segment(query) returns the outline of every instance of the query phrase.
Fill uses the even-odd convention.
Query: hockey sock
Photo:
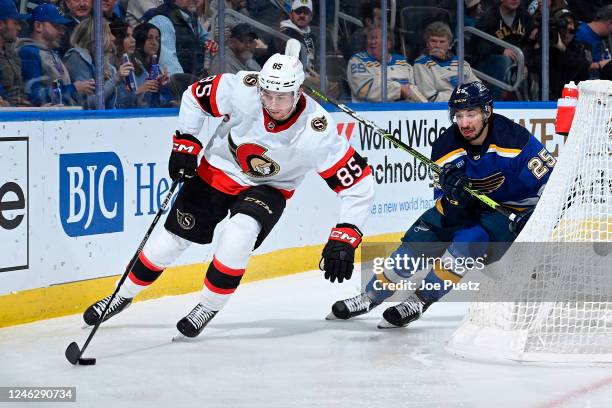
[[[134,266],[118,292],[118,295],[125,298],[132,298],[153,283],[160,276],[164,269],[174,261],[190,244],[190,242],[171,233],[164,229],[160,229],[151,237],[141,252]]]
[[[206,273],[202,290],[200,303],[208,310],[217,311],[221,309],[238,287],[244,274],[247,263],[261,229],[259,223],[250,216],[238,213],[228,220],[221,234],[218,247],[211,263]]]

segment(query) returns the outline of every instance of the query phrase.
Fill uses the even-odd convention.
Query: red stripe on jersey
[[[225,274],[232,276],[241,276],[245,273],[245,269],[234,269],[227,266],[223,264],[214,256],[213,257],[213,261],[212,261],[215,268],[219,271]]]
[[[324,179],[332,176],[341,168],[345,166],[348,160],[352,157],[355,152],[354,148],[350,145],[349,148],[345,154],[338,162],[328,169],[318,174]]]
[[[209,80],[211,77],[205,78],[191,85],[191,91],[194,98],[198,103],[202,110],[215,117],[224,116],[219,112],[216,97],[217,90],[222,74],[212,77],[212,82]],[[202,91],[202,96],[198,96],[199,91]]]
[[[211,291],[218,294],[222,294],[224,295],[231,294],[235,292],[236,288],[228,289],[223,289],[216,286],[209,282],[209,281],[206,277],[203,284]]]
[[[128,273],[128,277],[131,281],[137,285],[142,286],[149,286],[149,285],[154,282],[149,282],[143,281],[139,279],[135,276],[133,272]]]
[[[198,175],[208,184],[217,190],[230,195],[236,195],[253,186],[243,186],[227,175],[224,171],[213,166],[203,157],[198,168]],[[295,190],[290,190],[278,189],[287,200],[293,196]]]
[[[155,265],[145,256],[144,252],[140,252],[139,256],[139,260],[142,262],[145,267],[152,271],[156,272],[160,272],[164,270],[165,269]]]
[[[363,170],[361,175],[349,186],[348,187],[342,186],[340,185],[333,189],[333,191],[337,193],[353,186],[360,182],[362,179],[371,174],[371,168],[370,166],[366,166]]]

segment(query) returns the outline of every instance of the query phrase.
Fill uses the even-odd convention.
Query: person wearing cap
[[[28,106],[30,105],[26,98],[21,69],[21,61],[15,49],[15,43],[17,39],[17,35],[20,29],[19,21],[27,19],[27,15],[18,13],[15,4],[12,0],[0,0],[0,84],[5,89],[4,97],[11,106]]]
[[[293,0],[291,7],[291,12],[288,19],[280,22],[280,32],[300,41],[305,49],[307,54],[307,62],[305,68],[307,72],[314,70],[315,60],[315,39],[311,31],[310,24],[313,18],[313,9],[312,0]],[[283,43],[278,46],[278,49],[284,49],[285,44]]]
[[[34,9],[29,19],[31,30],[31,38],[20,39],[17,45],[17,50],[22,61],[22,74],[26,87],[26,92],[29,100],[33,105],[40,106],[57,104],[68,105],[79,105],[81,97],[94,93],[95,89],[95,81],[78,81],[72,82],[68,71],[57,50],[60,46],[66,27],[72,25],[73,21],[63,16],[54,4],[41,4]],[[61,98],[53,92],[59,87]]]
[[[465,5],[464,26],[475,26],[478,21],[483,13],[483,6],[480,0],[465,0]]]
[[[218,52],[214,57],[211,65],[212,69],[211,75],[219,73],[230,73],[235,74],[241,71],[258,71],[262,68],[253,59],[253,50],[255,46],[255,40],[259,37],[248,24],[238,24],[231,29],[229,38],[225,48],[225,58],[223,68],[219,67],[220,63],[218,56]]]

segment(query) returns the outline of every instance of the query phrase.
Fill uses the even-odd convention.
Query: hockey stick
[[[93,328],[81,350],[76,342],[70,343],[65,352],[65,356],[70,363],[74,365],[92,365],[96,364],[96,358],[83,358],[82,356],[102,322],[110,306],[128,275],[131,271],[151,234],[163,213],[166,209],[175,190],[183,176],[183,170],[180,170],[179,175],[173,182],[168,193],[156,214],[152,223],[147,231],[136,252],[127,267],[116,287],[100,318]]]
[[[371,128],[396,146],[407,152],[425,164],[438,174],[442,171],[441,167],[430,159],[413,148],[387,133],[372,122],[359,116],[356,112],[345,105],[338,102],[332,98],[328,97],[321,92],[303,83],[303,87],[315,96],[325,102],[333,105],[364,125]],[[508,210],[489,197],[475,190],[470,189],[466,187],[465,190],[478,200],[507,217],[510,221],[514,221],[517,215],[515,213]]]

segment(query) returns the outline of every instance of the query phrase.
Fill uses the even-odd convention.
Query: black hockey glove
[[[183,170],[183,177],[188,179],[195,176],[198,164],[198,155],[202,148],[201,142],[194,136],[190,134],[182,134],[177,130],[175,135],[173,137],[173,147],[168,165],[170,178],[175,181],[179,176],[180,170]]]
[[[360,245],[362,234],[358,228],[350,224],[339,224],[332,228],[329,239],[322,252],[322,258],[319,265],[320,269],[325,271],[324,277],[333,283],[336,279],[340,283],[351,278],[354,267],[354,259],[355,249]]]
[[[467,187],[470,188],[471,184],[468,178],[463,171],[451,163],[448,163],[443,166],[442,170],[439,176],[439,184],[445,195],[453,204],[464,207],[471,201],[471,195],[463,188]]]
[[[516,213],[516,218],[512,221],[510,221],[509,226],[510,231],[514,233],[519,234],[522,230],[529,219],[533,213],[536,207],[531,207],[520,212]]]

